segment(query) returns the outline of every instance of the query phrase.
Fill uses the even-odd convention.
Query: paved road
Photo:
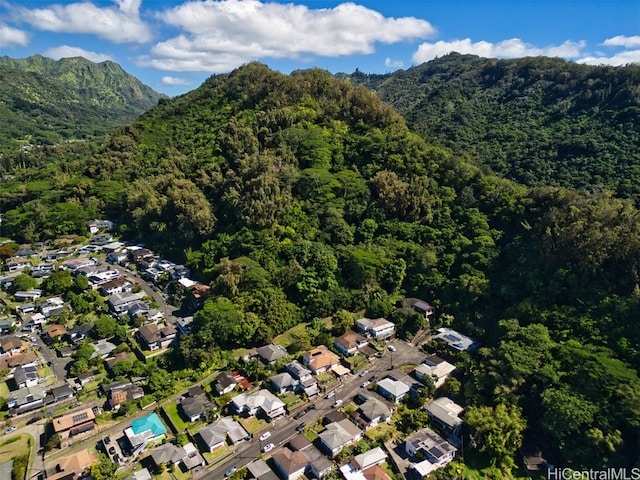
[[[260,456],[262,446],[267,443],[274,443],[276,448],[284,445],[297,434],[296,427],[299,423],[304,422],[309,425],[315,422],[333,409],[334,402],[339,399],[346,403],[352,399],[362,388],[362,383],[369,380],[373,377],[381,378],[392,369],[392,364],[395,368],[405,365],[415,365],[419,363],[425,358],[425,353],[401,340],[393,340],[392,344],[396,346],[396,352],[387,351],[382,358],[374,360],[367,369],[368,373],[362,377],[358,374],[351,375],[340,383],[336,389],[336,395],[332,398],[316,397],[311,403],[315,403],[316,409],[311,411],[298,420],[286,416],[273,422],[270,429],[273,435],[266,441],[261,443],[257,437],[251,441],[237,446],[234,456],[204,474],[200,477],[209,480],[218,480],[223,478],[226,471],[232,467],[242,468]]]

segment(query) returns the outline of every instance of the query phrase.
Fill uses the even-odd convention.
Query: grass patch
[[[41,378],[47,377],[53,375],[52,369],[48,366],[45,366],[41,368],[37,372],[39,376]]]
[[[239,421],[248,433],[252,434],[266,427],[268,424],[265,420],[254,417],[248,418],[241,418]]]
[[[6,398],[9,395],[10,391],[6,381],[4,382],[0,382],[0,397]]]
[[[183,420],[178,410],[178,405],[175,403],[170,403],[162,407],[164,410],[167,416],[173,425],[176,431],[183,431],[189,428],[189,424]]]
[[[30,435],[22,434],[10,437],[3,441],[0,447],[0,463],[7,461],[15,457],[25,455],[29,455],[30,451],[30,447],[29,443]]]
[[[225,457],[232,453],[231,448],[226,444],[221,447],[217,449],[212,452],[205,452],[202,454],[208,464],[216,463]]]
[[[290,411],[297,405],[302,403],[302,399],[297,395],[293,393],[290,392],[280,397],[278,397],[282,400],[286,407],[288,411]]]
[[[302,323],[293,327],[287,331],[282,334],[278,336],[274,339],[274,344],[280,345],[286,348],[293,344],[296,336],[302,336],[306,335],[307,323]]]
[[[395,427],[383,422],[365,432],[365,436],[370,439],[374,441],[381,440],[385,440],[392,437],[395,432]]]

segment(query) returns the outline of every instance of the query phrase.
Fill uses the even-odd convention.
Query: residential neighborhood
[[[7,420],[20,425],[33,418],[49,440],[41,445],[43,474],[48,478],[83,478],[98,462],[111,462],[122,475],[132,479],[161,478],[164,471],[215,479],[241,472],[255,479],[343,478],[348,480],[405,478],[425,478],[455,458],[462,433],[464,408],[437,392],[457,369],[452,356],[448,361],[446,350],[435,353],[396,337],[396,324],[385,318],[353,314],[352,326],[329,342],[293,353],[277,341],[253,347],[235,361],[233,369],[209,370],[206,379],[192,384],[179,393],[163,392],[155,384],[171,385],[173,380],[153,377],[152,366],[193,331],[194,313],[208,287],[188,279],[188,269],[161,258],[145,247],[124,244],[103,230],[110,224],[96,220],[89,226],[94,235],[88,245],[51,254],[47,251],[4,261],[9,274],[39,272],[37,283],[64,276],[72,282],[67,290],[51,295],[46,287],[13,291],[11,277],[2,282],[8,307],[4,309],[5,335],[0,338],[0,365],[5,374]],[[425,390],[431,398],[418,406],[428,417],[430,426],[418,429],[405,438],[394,435],[397,414],[417,402]],[[450,329],[440,328],[433,337],[455,350],[471,350],[478,345],[473,339]],[[401,308],[412,308],[430,322],[435,315],[433,307],[423,300],[411,298],[400,301]],[[166,291],[183,298],[183,309],[169,305]],[[48,258],[47,269],[38,268],[40,258]],[[270,373],[255,376],[254,369]]]

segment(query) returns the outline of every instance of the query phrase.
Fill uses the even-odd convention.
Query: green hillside
[[[211,77],[201,87],[180,97],[163,101],[137,120],[98,139],[30,152],[0,185],[4,234],[20,241],[35,241],[84,230],[84,221],[102,215],[117,221],[120,234],[188,264],[197,279],[211,285],[211,295],[194,317],[194,334],[183,337],[173,354],[163,359],[162,368],[198,370],[229,357],[231,348],[262,345],[293,326],[307,321],[307,328],[293,339],[292,352],[330,341],[348,311],[392,318],[402,337],[411,338],[424,324],[424,318],[392,307],[403,296],[424,298],[437,308],[437,326],[449,325],[481,341],[477,352],[452,354],[434,344],[432,348],[458,364],[457,376],[442,391],[466,406],[467,438],[458,458],[478,474],[461,477],[453,464],[442,478],[509,478],[519,467],[522,438],[535,438],[557,465],[585,469],[639,465],[640,423],[640,287],[640,214],[631,201],[603,192],[582,193],[555,187],[530,188],[484,172],[461,155],[428,143],[410,130],[400,115],[363,86],[358,88],[317,69],[283,75],[255,62],[227,74]],[[427,424],[421,408],[407,408],[396,427],[400,436]],[[329,332],[318,319],[335,315],[334,330]]]
[[[409,125],[432,143],[445,146],[502,176],[533,186],[554,185],[575,188],[585,191],[609,189],[640,204],[640,66],[600,67],[576,64],[562,60],[541,57],[506,60],[487,59],[469,55],[451,54],[406,70],[383,75],[368,75],[358,72],[340,77],[375,90],[378,95],[405,116]]]
[[[66,58],[56,61],[40,56],[35,56],[24,59],[13,59],[5,56],[0,59],[0,149],[5,151],[19,144],[54,144],[66,140],[74,140],[105,133],[115,127],[129,123],[153,106],[165,96],[156,92],[126,72],[118,64],[108,61],[97,64],[83,58]]]

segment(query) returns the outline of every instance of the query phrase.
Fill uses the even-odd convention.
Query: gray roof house
[[[450,462],[454,457],[457,449],[429,428],[425,428],[416,432],[405,440],[405,449],[408,455],[415,459],[419,453],[422,460],[412,465],[412,468],[420,474],[421,478]]]
[[[362,431],[350,421],[347,419],[341,420],[343,421],[328,424],[325,430],[318,435],[322,446],[329,454],[333,456],[340,452],[343,448],[356,442],[362,438]]]
[[[107,302],[110,308],[114,313],[119,314],[126,312],[131,304],[144,298],[145,294],[144,292],[133,293],[125,292],[123,293],[117,293],[110,296]]]
[[[387,406],[387,404],[373,397],[367,400],[354,412],[350,416],[351,420],[361,428],[365,430],[372,428],[381,423],[389,421],[393,412],[393,410]]]
[[[256,350],[257,354],[263,363],[268,364],[274,364],[277,360],[286,356],[287,352],[285,348],[279,345],[271,344],[260,347]]]
[[[232,408],[238,413],[248,416],[252,416],[261,413],[269,419],[273,419],[285,414],[285,404],[277,397],[266,389],[262,389],[251,394],[242,394],[238,395],[232,399],[231,404]]]
[[[32,364],[17,366],[14,372],[14,380],[18,388],[31,387],[37,385],[39,379],[36,366]]]
[[[246,467],[252,478],[256,480],[279,480],[278,476],[274,473],[264,460],[260,459],[257,459],[247,465]]]
[[[235,379],[231,373],[227,371],[223,371],[217,376],[216,381],[214,385],[215,390],[220,396],[231,392],[236,387],[237,383]]]
[[[25,387],[9,393],[6,399],[7,405],[10,411],[10,414],[17,414],[36,409],[42,406],[46,397],[45,391],[43,387],[38,385],[31,387]]]
[[[231,417],[223,417],[215,422],[199,430],[196,435],[199,436],[204,446],[211,452],[223,445],[228,437],[230,444],[236,444],[241,441],[250,439],[249,433],[243,428],[241,424],[236,421]]]
[[[285,370],[290,373],[293,378],[300,381],[306,381],[312,377],[312,372],[308,369],[303,366],[299,361],[295,360],[285,365]]]
[[[298,389],[300,385],[299,381],[294,379],[289,372],[284,372],[271,377],[270,378],[270,384],[275,393],[280,394]]]
[[[396,380],[390,377],[386,377],[378,382],[377,385],[378,392],[384,397],[395,403],[401,403],[406,394],[410,391],[410,387],[402,381]]]
[[[457,404],[447,397],[439,397],[426,406],[425,409],[433,424],[435,425],[446,434],[449,435],[459,436],[464,421],[460,418],[460,414],[464,411],[463,407]]]

